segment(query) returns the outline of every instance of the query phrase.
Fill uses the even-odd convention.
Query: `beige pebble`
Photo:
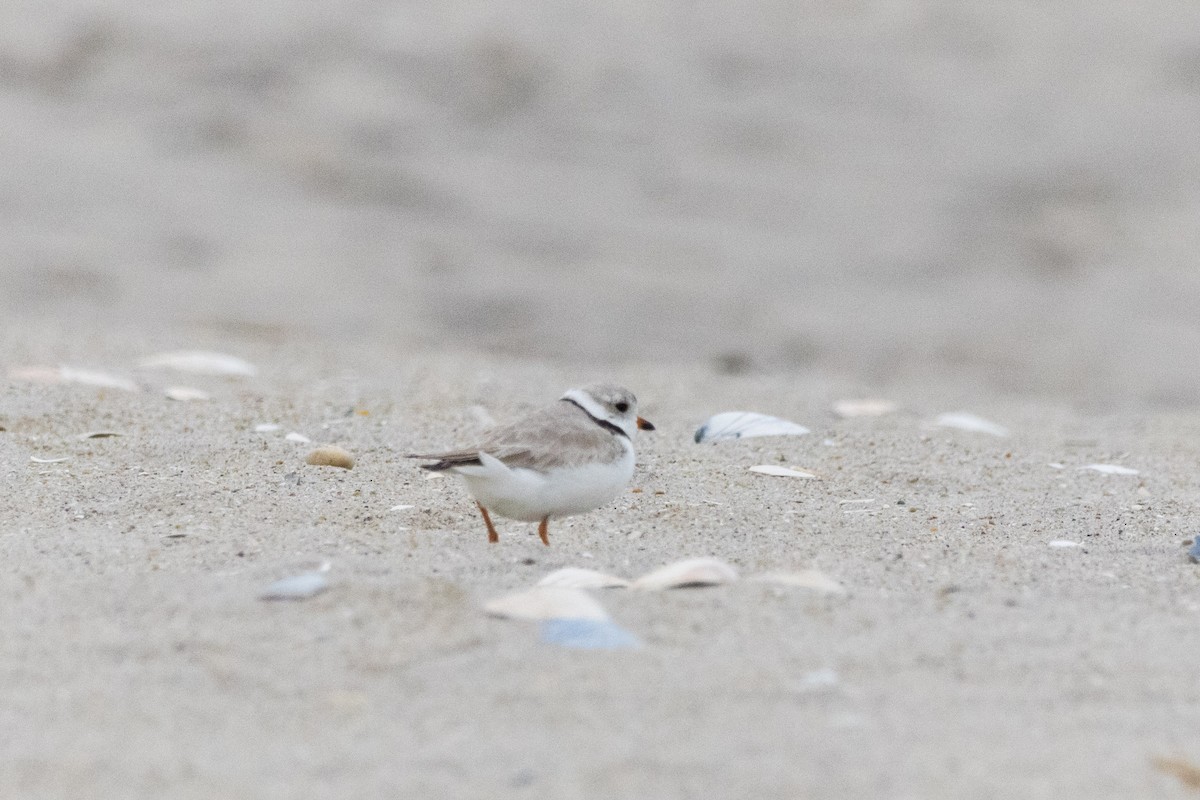
[[[354,465],[354,458],[348,451],[336,446],[321,446],[310,452],[306,459],[307,464],[317,466],[331,466],[346,469],[352,469]]]

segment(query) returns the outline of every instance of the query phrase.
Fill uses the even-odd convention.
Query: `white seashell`
[[[735,581],[739,577],[736,569],[719,559],[705,557],[680,561],[657,569],[639,578],[631,584],[633,588],[651,590],[719,585]]]
[[[259,372],[254,365],[240,358],[219,352],[181,350],[156,354],[140,361],[138,366],[142,368],[159,368],[199,374],[222,375],[253,377]]]
[[[714,442],[719,440],[770,436],[801,435],[810,433],[809,429],[792,422],[775,417],[752,412],[723,412],[710,417],[695,433],[694,438],[697,443]]]
[[[353,468],[354,464],[353,456],[348,451],[336,446],[324,446],[314,449],[306,458],[306,463],[315,466],[331,466],[349,470]]]
[[[793,572],[770,572],[752,576],[749,580],[777,585],[802,588],[830,594],[845,594],[846,590],[843,585],[826,574],[812,569]]]
[[[9,380],[45,384],[54,384],[64,382],[59,369],[54,367],[42,366],[26,366],[22,367],[12,367],[6,372]]]
[[[257,433],[263,433],[276,432],[282,429],[282,426],[276,423],[263,423],[255,426],[253,430]]]
[[[1009,430],[1000,425],[968,412],[948,412],[939,415],[932,424],[938,427],[944,427],[983,433],[998,437],[1009,437]]]
[[[389,512],[393,512],[402,511],[414,508],[414,505],[406,504],[400,504],[389,508]]]
[[[165,396],[169,399],[182,402],[193,401],[206,401],[211,399],[211,394],[195,388],[186,386],[168,386],[164,391]]]
[[[631,649],[641,648],[642,644],[638,638],[609,620],[569,619],[553,619],[541,621],[540,638],[542,642],[570,648],[596,650]]]
[[[820,479],[819,475],[810,471],[793,469],[774,465],[758,465],[747,468],[749,471],[770,476],[799,478],[810,479]]]
[[[30,456],[31,463],[44,464],[61,463],[70,460],[69,456],[50,458],[42,458],[34,456]]]
[[[1065,464],[1058,462],[1050,462],[1046,465],[1052,469],[1061,470],[1065,468]]]
[[[121,433],[113,431],[91,431],[82,434],[77,437],[81,440],[95,439],[104,438],[119,437],[125,435]]]
[[[289,433],[284,437],[288,441],[300,443],[310,443],[311,439],[300,433],[294,431]]]
[[[536,585],[541,586],[556,586],[568,588],[585,589],[619,588],[628,587],[630,582],[619,577],[584,568],[569,567],[557,570],[544,576]]]
[[[46,384],[72,383],[135,392],[139,390],[137,384],[128,379],[102,372],[65,366],[59,367],[32,366],[12,368],[8,372],[8,377],[13,380]]]
[[[329,588],[329,581],[325,571],[314,571],[300,574],[281,579],[267,586],[259,595],[259,599],[266,600],[301,600],[313,597]]]
[[[1055,540],[1048,542],[1048,546],[1054,548],[1072,548],[1083,547],[1082,543],[1069,540]]]
[[[1115,475],[1135,475],[1139,474],[1139,470],[1112,464],[1090,464],[1076,468],[1079,470],[1090,470],[1104,474]]]
[[[896,411],[897,407],[894,402],[882,399],[845,399],[834,402],[831,409],[835,415],[842,418],[871,417],[882,416]]]
[[[530,620],[568,619],[608,620],[609,616],[602,605],[586,592],[580,589],[553,586],[537,587],[498,598],[484,604],[484,611],[489,615],[504,618]]]

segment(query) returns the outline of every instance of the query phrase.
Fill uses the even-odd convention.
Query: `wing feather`
[[[600,457],[615,460],[622,456],[624,447],[617,436],[596,424],[581,410],[571,404],[560,402],[536,411],[521,420],[493,429],[478,446],[441,453],[408,455],[410,458],[436,460],[433,464],[422,465],[426,470],[439,471],[459,466],[478,465],[480,451],[493,456],[511,468],[523,468],[542,471],[553,465],[577,466]]]

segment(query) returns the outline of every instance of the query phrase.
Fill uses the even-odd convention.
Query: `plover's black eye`
[[[622,414],[626,413],[629,409],[629,405],[626,401],[621,401],[616,403],[614,407],[617,412]]]

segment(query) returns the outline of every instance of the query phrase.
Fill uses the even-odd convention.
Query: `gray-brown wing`
[[[450,452],[411,457],[437,459],[437,463],[423,466],[436,471],[453,467],[479,463],[478,452],[485,452],[511,467],[544,470],[552,466],[575,466],[593,460],[617,460],[623,455],[623,446],[616,435],[596,424],[581,410],[570,404],[560,402],[539,410],[520,420],[494,429],[478,446]]]

